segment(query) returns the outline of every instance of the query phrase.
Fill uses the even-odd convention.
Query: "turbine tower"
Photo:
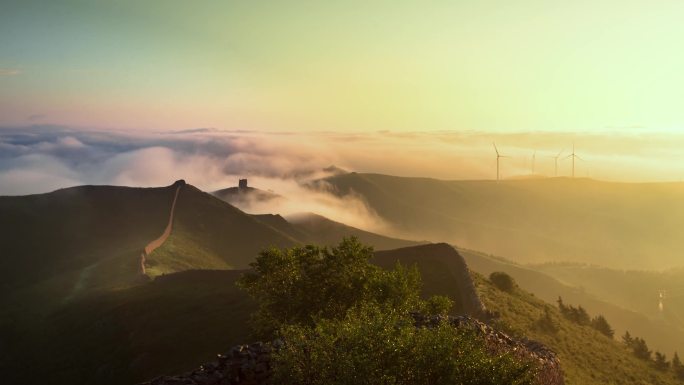
[[[564,149],[563,149],[555,156],[551,156],[549,157],[554,159],[555,167],[555,172],[554,176],[557,177],[558,175],[558,160],[561,154],[563,153]]]
[[[495,143],[493,141],[493,145],[496,153],[496,177],[497,183],[500,179],[500,175],[499,171],[500,169],[499,162],[500,158],[508,158],[508,156],[500,155]]]
[[[584,160],[582,158],[575,154],[575,145],[573,142],[573,150],[571,154],[563,159],[572,158],[572,178],[575,178],[575,160],[576,158],[582,160]]]

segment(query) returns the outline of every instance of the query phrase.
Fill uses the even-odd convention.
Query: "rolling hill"
[[[537,266],[522,266],[502,258],[490,256],[474,251],[459,249],[459,253],[464,257],[470,269],[484,276],[488,276],[495,271],[505,272],[514,278],[521,288],[548,303],[554,304],[558,297],[562,297],[565,303],[582,306],[593,314],[602,314],[609,320],[617,335],[622,335],[626,330],[632,334],[643,338],[647,341],[650,347],[671,355],[673,351],[684,350],[684,333],[681,329],[682,324],[676,315],[679,309],[675,306],[668,307],[668,316],[664,317],[656,311],[645,312],[625,305],[626,301],[620,301],[608,298],[582,281],[571,283],[567,281],[561,281]],[[604,285],[614,287],[614,292],[619,293],[621,287],[614,284],[615,280],[603,280]],[[630,295],[628,290],[623,296]]]
[[[584,262],[619,268],[659,269],[683,264],[679,252],[684,246],[684,238],[679,236],[679,229],[684,226],[684,183],[614,183],[585,179],[553,178],[497,181],[448,181],[425,178],[398,177],[375,174],[349,173],[328,178],[311,184],[311,189],[323,185],[341,195],[353,193],[360,195],[376,213],[396,228],[392,235],[436,241],[446,241],[467,248],[505,256],[519,262],[569,261]]]

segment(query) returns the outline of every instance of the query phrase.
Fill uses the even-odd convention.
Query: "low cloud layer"
[[[576,163],[577,176],[589,176],[600,179],[642,181],[679,180],[684,176],[682,145],[684,136],[673,134],[654,134],[641,131],[579,135],[575,134],[539,133],[497,134],[473,132],[401,133],[392,132],[348,133],[325,132],[307,133],[232,131],[197,129],[175,132],[138,132],[85,130],[59,126],[0,127],[0,195],[18,195],[45,192],[64,187],[85,184],[104,184],[142,186],[170,185],[174,180],[183,179],[207,192],[236,185],[238,178],[247,177],[253,187],[272,190],[288,199],[275,206],[256,206],[249,208],[255,212],[277,212],[285,215],[303,211],[312,211],[352,225],[377,230],[384,225],[356,196],[343,200],[326,193],[314,193],[302,187],[302,183],[326,176],[323,168],[333,165],[352,171],[383,173],[404,176],[420,176],[447,179],[492,179],[495,175],[495,161],[492,142],[496,141],[500,151],[511,158],[501,159],[501,175],[506,178],[532,174],[532,156],[535,150],[534,174],[554,176],[554,156],[564,149],[558,168],[559,175],[569,175],[571,167],[570,159],[561,159],[570,153],[573,141],[582,160]]]

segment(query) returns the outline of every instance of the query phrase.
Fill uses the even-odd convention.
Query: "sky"
[[[676,131],[684,128],[684,53],[679,45],[684,34],[684,4],[680,1],[581,0],[459,1],[225,1],[150,1],[4,0],[0,14],[0,125],[47,123],[85,127],[147,129],[184,129],[198,127],[276,131],[302,130],[356,132],[371,130],[414,131],[463,130],[498,132],[623,130]]]
[[[684,31],[684,1],[557,1],[553,0],[479,1],[185,1],[3,0],[0,10],[0,195],[42,192],[79,183],[164,184],[184,173],[194,175],[200,188],[220,187],[237,177],[264,178],[264,187],[275,186],[302,170],[319,170],[332,164],[355,171],[454,179],[494,179],[493,141],[508,158],[502,160],[502,178],[531,175],[534,153],[534,174],[556,176],[553,157],[562,151],[557,176],[570,176],[572,162],[567,157],[574,143],[582,160],[576,161],[577,176],[619,181],[680,181],[684,175],[684,50],[680,49]]]

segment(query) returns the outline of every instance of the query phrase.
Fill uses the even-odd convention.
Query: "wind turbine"
[[[499,163],[500,158],[508,158],[508,156],[500,155],[495,143],[493,141],[493,145],[496,153],[496,162],[497,170],[496,174],[497,178],[496,177],[497,183],[500,179],[500,175],[499,172],[500,168]]]
[[[536,154],[536,150],[534,150],[532,157],[531,170],[531,174],[533,175],[535,174],[535,170]]]
[[[553,158],[555,162],[555,175],[553,176],[557,177],[558,175],[558,160],[561,154],[563,153],[564,149],[562,149],[556,156],[552,156],[549,158]]]
[[[575,145],[573,142],[573,150],[571,154],[563,159],[572,158],[572,178],[575,178],[575,160],[576,158],[582,160],[584,160],[582,158],[575,154]]]

